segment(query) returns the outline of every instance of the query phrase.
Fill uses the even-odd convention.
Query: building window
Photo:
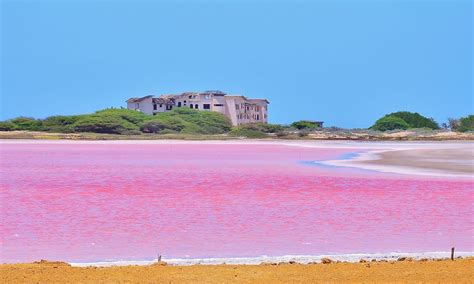
[[[157,110],[157,104],[153,104],[153,110]]]
[[[195,106],[195,110],[196,109],[200,108],[198,106],[198,104],[195,104],[194,108]]]
[[[177,106],[180,107],[181,107],[181,102],[178,102]]]
[[[205,95],[204,98],[205,100],[209,100],[209,95]]]
[[[172,105],[166,105],[166,110],[172,110]]]
[[[210,104],[203,104],[203,109],[210,109]]]
[[[260,120],[259,114],[256,115],[256,120]]]
[[[214,106],[221,107],[225,106],[222,104],[214,104]]]
[[[239,110],[239,104],[235,104],[236,111],[237,110]]]
[[[193,109],[193,104],[190,104],[190,108]]]
[[[162,104],[160,104],[159,107],[162,108]]]

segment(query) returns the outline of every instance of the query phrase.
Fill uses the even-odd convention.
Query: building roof
[[[202,94],[211,94],[217,96],[223,96],[227,95],[226,93],[218,90],[208,90],[201,93]]]
[[[264,101],[268,104],[270,104],[270,103],[267,99],[261,98],[251,98],[247,100],[252,101]]]
[[[154,96],[152,95],[148,95],[140,98],[131,98],[126,101],[128,103],[133,103],[142,101],[146,99],[151,98]]]
[[[248,98],[242,95],[230,95],[221,91],[217,90],[209,90],[202,92],[184,92],[180,94],[170,94],[160,95],[159,97],[155,97],[152,95],[145,96],[140,98],[131,98],[126,101],[128,103],[133,103],[140,102],[148,98],[152,98],[153,103],[166,104],[171,105],[175,104],[175,99],[181,96],[196,95],[200,94],[204,95],[225,96],[231,98],[241,98],[246,101],[253,103],[259,101],[263,101],[268,104],[270,103],[267,99],[259,98]]]
[[[175,103],[175,96],[177,95],[161,95],[161,96],[157,98],[153,98],[152,101],[152,102],[157,104],[174,105]]]

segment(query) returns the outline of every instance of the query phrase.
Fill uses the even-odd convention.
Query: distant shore
[[[358,263],[336,262],[328,259],[321,263],[304,264],[290,263],[268,263],[257,265],[209,265],[169,266],[164,263],[142,266],[88,267],[73,267],[63,262],[53,262],[43,261],[34,263],[16,264],[0,264],[0,280],[4,283],[40,283],[44,282],[63,283],[79,283],[118,282],[137,283],[141,282],[160,283],[228,283],[232,282],[259,283],[302,283],[331,282],[385,282],[470,283],[474,277],[474,258],[429,260],[425,259],[415,261],[409,258],[402,258],[394,261],[382,261],[362,260]]]
[[[367,130],[334,130],[326,129],[307,133],[303,136],[299,133],[293,133],[283,137],[273,134],[268,134],[268,137],[261,139],[266,140],[320,140],[318,141],[333,140],[364,141],[474,141],[474,133],[470,132],[463,133],[459,132],[426,130],[423,129],[385,132],[378,132]],[[151,134],[129,135],[94,133],[57,133],[45,132],[23,131],[0,131],[0,139],[28,139],[51,140],[199,140],[252,140],[245,137],[237,137],[226,134],[207,135],[199,134]]]

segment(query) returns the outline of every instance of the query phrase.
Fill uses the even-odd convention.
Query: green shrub
[[[240,127],[235,127],[228,133],[232,136],[237,137],[258,138],[263,138],[268,137],[267,133],[257,130],[238,126]]]
[[[275,133],[279,132],[283,130],[283,126],[281,125],[276,124],[256,123],[251,123],[247,124],[243,124],[239,126],[240,128],[245,129],[254,130],[266,133]]]
[[[73,124],[81,117],[79,116],[52,116],[47,118],[42,121],[43,130],[45,131],[54,132],[69,133],[74,132],[74,128]]]
[[[460,118],[459,123],[457,130],[461,132],[472,131],[474,131],[474,115],[470,115],[466,117]]]
[[[37,120],[33,118],[23,117],[19,117],[11,120],[9,121],[15,125],[15,129],[19,130],[38,131],[42,131],[43,129],[41,120]]]
[[[392,116],[384,116],[384,117],[376,121],[376,123],[370,129],[382,131],[393,130],[399,129],[400,130],[404,130],[409,128],[409,126],[407,122],[406,122],[402,119],[398,117]]]
[[[293,127],[300,130],[303,129],[314,129],[318,128],[319,124],[315,122],[311,121],[303,120],[298,121],[294,122],[290,125]]]
[[[11,131],[15,130],[15,124],[14,124],[10,121],[0,121],[0,131]]]
[[[140,128],[140,132],[141,131],[145,133],[159,133],[168,127],[167,126],[167,125],[159,121],[149,121],[144,123],[143,123]]]
[[[116,117],[102,116],[87,115],[80,118],[73,124],[74,131],[79,132],[109,133],[110,134],[139,134],[138,126],[122,119],[117,119]]]

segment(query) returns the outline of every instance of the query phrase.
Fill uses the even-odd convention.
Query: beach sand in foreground
[[[6,264],[0,265],[0,278],[2,283],[136,283],[227,283],[231,282],[248,283],[308,283],[323,282],[413,282],[446,283],[471,283],[474,278],[474,257],[465,259],[447,260],[377,262],[314,264],[305,265],[301,264],[287,264],[273,265],[269,264],[255,265],[213,265],[169,266],[156,265],[142,266],[104,267],[72,267],[65,263],[58,263],[52,262],[32,264]]]

